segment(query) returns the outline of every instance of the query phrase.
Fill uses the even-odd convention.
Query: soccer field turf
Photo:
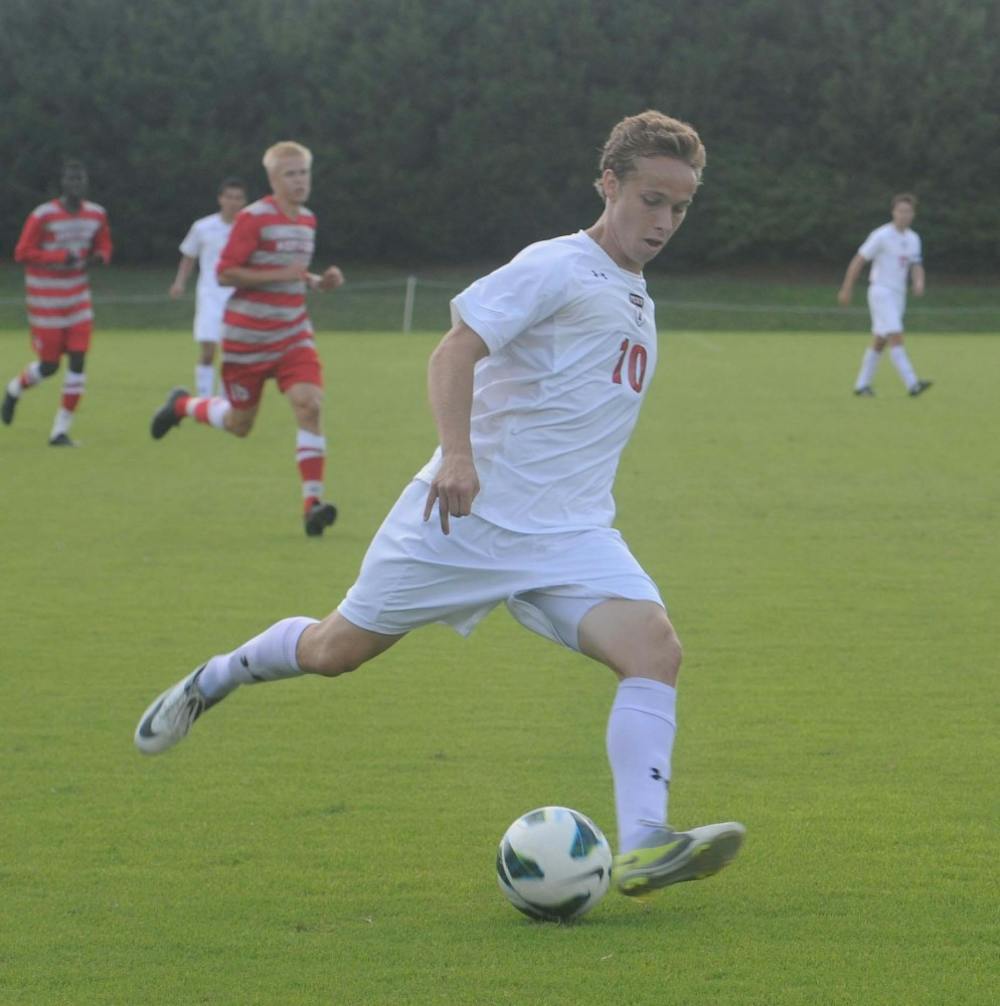
[[[303,537],[290,411],[270,386],[256,431],[245,442],[187,423],[157,444],[149,440],[148,419],[172,385],[189,381],[194,352],[188,332],[97,333],[72,451],[45,446],[61,379],[25,393],[11,428],[0,428],[0,666],[0,1004],[577,1004],[974,1004],[996,1002],[1000,729],[996,670],[1000,638],[999,339],[981,336],[918,336],[908,341],[917,370],[937,383],[924,397],[908,399],[886,359],[870,401],[850,395],[864,336],[668,333],[639,426],[619,468],[617,525],[663,592],[685,645],[670,816],[676,827],[736,818],[749,827],[743,855],[718,878],[668,889],[642,903],[612,894],[577,926],[532,924],[507,905],[494,881],[495,842],[519,813],[550,802],[580,808],[614,837],[613,799],[602,737],[615,683],[610,672],[521,629],[500,609],[464,641],[440,626],[419,631],[366,669],[332,682],[312,678],[242,689],[199,721],[183,745],[157,759],[139,756],[130,735],[148,701],[196,664],[289,614],[325,615],[351,584],[370,536],[436,440],[425,399],[425,361],[437,336],[339,335],[319,339],[327,373],[328,486],[342,518],[321,541]],[[23,332],[0,333],[0,379],[29,359]]]

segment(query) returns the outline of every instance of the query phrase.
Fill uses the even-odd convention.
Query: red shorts
[[[30,328],[32,345],[40,361],[58,363],[63,353],[84,353],[89,349],[92,331],[92,322],[88,321],[63,328]]]
[[[275,379],[282,394],[295,383],[305,383],[323,387],[322,366],[316,350],[312,346],[292,349],[277,360],[258,364],[223,363],[221,375],[227,397],[234,409],[249,409],[255,407],[261,399],[264,382],[271,377]]]

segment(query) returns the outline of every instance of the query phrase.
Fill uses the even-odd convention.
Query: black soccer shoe
[[[331,503],[316,502],[304,516],[304,526],[306,535],[310,537],[322,536],[325,529],[333,524],[337,517],[337,508]]]
[[[76,447],[78,446],[77,442],[71,439],[67,433],[61,433],[49,439],[49,446],[70,447]]]
[[[171,391],[162,407],[154,414],[151,424],[150,431],[153,439],[161,439],[168,431],[181,422],[181,417],[176,416],[175,403],[179,398],[190,396],[186,388],[176,388]]]
[[[4,425],[10,425],[13,420],[15,411],[19,398],[12,395],[6,390],[0,411],[0,418]]]
[[[914,397],[918,396],[931,387],[933,383],[932,381],[918,380],[908,391],[909,397]]]
[[[875,397],[875,390],[870,386],[865,386],[854,389],[853,394],[858,397]]]

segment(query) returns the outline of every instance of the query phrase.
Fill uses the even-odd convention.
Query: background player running
[[[169,290],[171,298],[179,298],[183,295],[189,276],[197,264],[199,271],[196,293],[196,306],[194,322],[194,337],[198,345],[198,361],[195,367],[195,387],[198,396],[211,397],[215,390],[214,360],[221,337],[226,304],[233,292],[233,288],[221,286],[216,275],[216,268],[222,251],[228,241],[236,214],[247,205],[247,186],[239,179],[231,177],[222,181],[217,194],[219,211],[195,220],[180,246],[181,257],[175,279]]]
[[[106,210],[101,206],[85,199],[89,181],[85,166],[77,160],[66,161],[61,176],[62,195],[33,209],[25,224],[15,250],[15,260],[25,266],[27,312],[32,344],[38,358],[8,383],[0,411],[3,424],[11,424],[22,393],[57,372],[63,354],[69,358],[59,407],[48,439],[51,446],[76,446],[68,434],[85,386],[85,359],[92,335],[93,315],[87,270],[89,266],[109,264],[113,252]]]
[[[874,397],[872,382],[886,344],[890,346],[890,357],[910,395],[917,396],[931,386],[932,382],[918,378],[904,347],[903,322],[908,284],[911,279],[914,296],[923,296],[925,287],[925,275],[920,238],[910,227],[915,215],[916,197],[908,192],[894,196],[891,205],[892,221],[871,232],[850,262],[838,295],[839,302],[843,307],[850,304],[855,283],[865,265],[871,263],[868,298],[872,327],[872,342],[864,355],[854,388],[855,396]]]
[[[335,505],[322,501],[326,443],[322,430],[323,379],[305,299],[307,289],[323,291],[337,288],[345,281],[340,269],[332,265],[320,276],[308,270],[314,251],[316,218],[305,205],[311,186],[312,152],[298,143],[284,141],[269,148],[262,159],[273,193],[245,208],[237,216],[216,270],[220,284],[235,287],[224,314],[222,379],[226,397],[191,396],[185,389],[174,389],[152,419],[151,435],[158,440],[186,417],[245,438],[252,430],[266,380],[273,378],[290,403],[298,425],[296,453],[304,501],[304,525],[307,536],[318,536],[337,519]]]

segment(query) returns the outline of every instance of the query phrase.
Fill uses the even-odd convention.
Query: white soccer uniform
[[[872,231],[859,249],[858,254],[871,263],[868,294],[868,300],[872,322],[872,334],[882,336],[902,332],[910,267],[923,261],[920,237],[909,228],[901,232],[891,222]]]
[[[196,220],[179,247],[182,255],[199,260],[199,272],[196,291],[196,308],[194,324],[194,339],[200,342],[219,342],[221,338],[222,322],[227,302],[233,292],[233,288],[220,286],[216,276],[216,265],[232,231],[232,223],[226,223],[219,212]]]
[[[583,232],[530,245],[509,263],[473,284],[452,301],[453,321],[462,320],[484,340],[491,353],[476,366],[470,436],[481,489],[469,516],[451,521],[451,535],[442,534],[436,513],[425,523],[421,517],[429,486],[441,463],[440,447],[404,492],[372,541],[357,581],[339,608],[348,621],[373,631],[396,635],[432,621],[444,621],[465,635],[496,605],[504,600],[516,618],[533,630],[575,648],[577,623],[590,605],[614,596],[663,603],[656,588],[611,525],[615,511],[612,489],[620,455],[633,429],[656,364],[657,340],[653,305],[641,276],[619,268],[595,241]]]

